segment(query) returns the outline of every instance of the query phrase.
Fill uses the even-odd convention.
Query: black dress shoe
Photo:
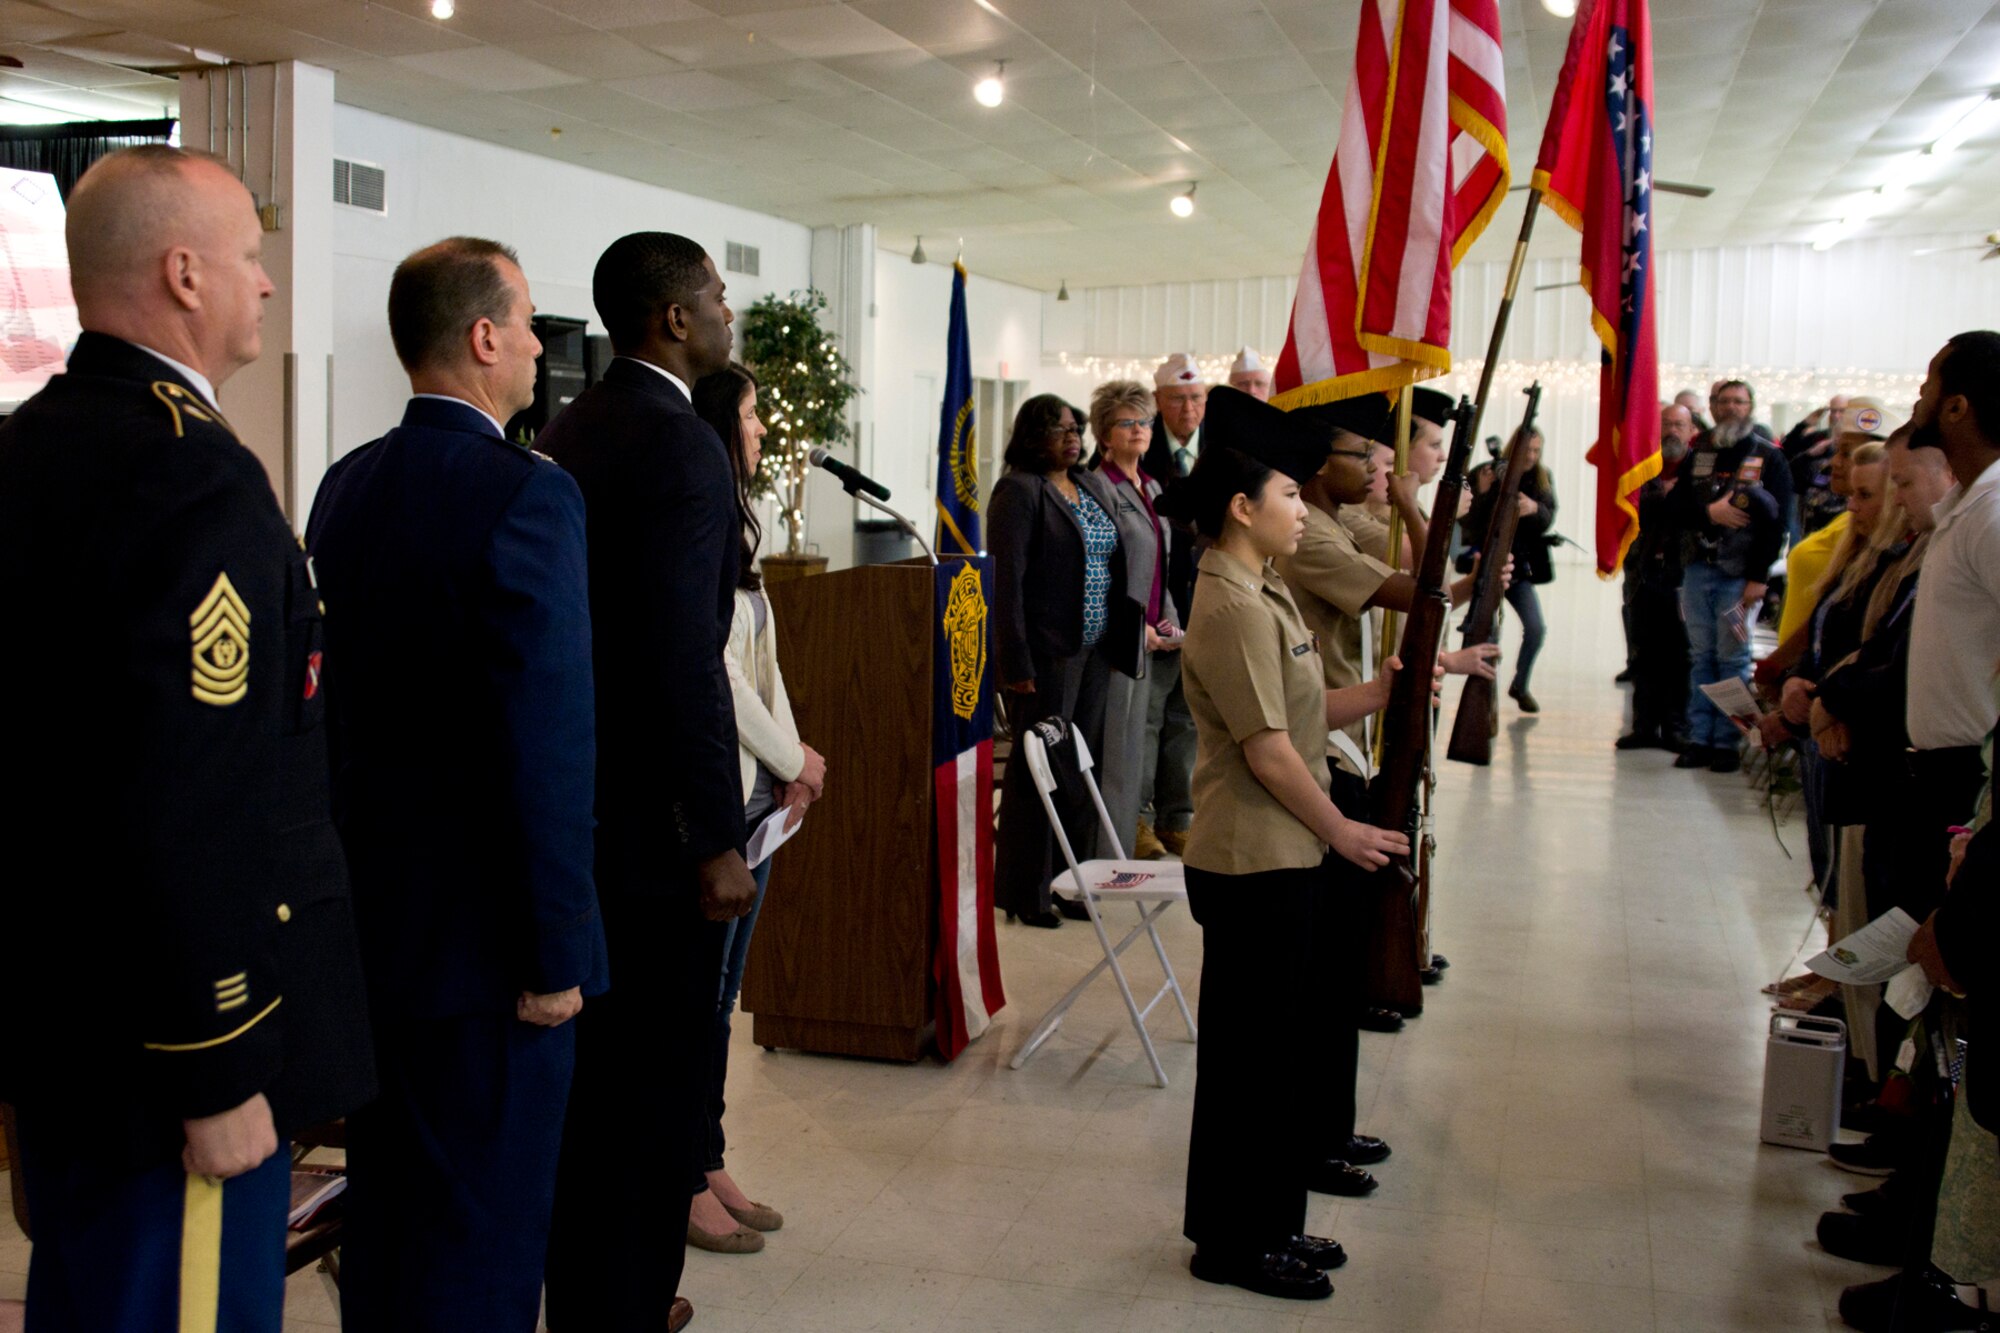
[[[1044,910],[1039,912],[1018,914],[1010,911],[1006,914],[1009,921],[1019,920],[1021,924],[1038,928],[1053,929],[1062,926],[1062,917],[1054,910]]]
[[[1360,1030],[1382,1033],[1393,1033],[1401,1031],[1405,1025],[1404,1017],[1396,1011],[1372,1007],[1364,1008],[1357,1022]]]
[[[1840,1201],[1842,1206],[1857,1214],[1865,1216],[1885,1216],[1897,1213],[1906,1203],[1906,1184],[1901,1176],[1893,1174],[1875,1189],[1843,1195]]]
[[[1434,952],[1431,956],[1430,963],[1431,970],[1442,971],[1450,967],[1450,962],[1445,956]]]
[[[1439,985],[1443,978],[1442,971],[1434,966],[1429,968],[1420,969],[1417,974],[1421,984],[1427,986]]]
[[[1636,730],[1629,734],[1618,738],[1614,743],[1614,748],[1623,751],[1657,748],[1659,744],[1659,738],[1657,732]]]
[[[1710,748],[1702,745],[1689,744],[1684,747],[1673,765],[1677,769],[1699,769],[1708,768],[1710,761]]]
[[[1741,754],[1738,748],[1731,746],[1710,748],[1708,767],[1711,772],[1724,774],[1739,772],[1742,766]]]
[[[1339,1242],[1325,1238],[1307,1235],[1296,1235],[1287,1240],[1286,1253],[1319,1271],[1331,1271],[1344,1265],[1348,1258]]]
[[[1660,737],[1659,748],[1677,754],[1684,753],[1689,747],[1687,737],[1681,732],[1663,730]]]
[[[1879,1281],[1850,1287],[1842,1292],[1838,1305],[1841,1320],[1862,1333],[1926,1333],[1932,1330],[1969,1330],[1987,1327],[1983,1312],[1960,1299],[1948,1275],[1927,1264]]]
[[[1087,920],[1089,916],[1087,908],[1080,902],[1063,897],[1053,897],[1052,902],[1057,912],[1065,918],[1075,920]]]
[[[1890,1134],[1874,1134],[1858,1143],[1835,1143],[1828,1148],[1828,1157],[1834,1164],[1854,1174],[1868,1176],[1888,1176],[1903,1164],[1908,1154],[1906,1144]]]
[[[1361,1197],[1373,1192],[1379,1183],[1369,1172],[1339,1159],[1330,1159],[1316,1164],[1308,1170],[1307,1187],[1311,1192],[1347,1197]]]
[[[1616,674],[1614,678],[1614,684],[1620,684],[1631,683],[1634,679],[1633,667],[1628,666]]]
[[[1909,1229],[1881,1217],[1867,1217],[1841,1212],[1827,1212],[1819,1220],[1815,1234],[1826,1253],[1857,1262],[1889,1266],[1900,1266],[1911,1258],[1911,1234]]]
[[[1510,691],[1510,695],[1514,698],[1521,712],[1525,714],[1536,714],[1540,712],[1539,704],[1531,693],[1525,689],[1517,691]]]
[[[1391,1148],[1382,1138],[1355,1133],[1344,1145],[1337,1145],[1334,1150],[1336,1157],[1352,1166],[1368,1166],[1382,1162],[1391,1156]]]
[[[1234,1285],[1264,1295],[1287,1299],[1320,1300],[1331,1296],[1333,1288],[1324,1273],[1286,1251],[1240,1256],[1222,1256],[1197,1249],[1189,1266],[1194,1277],[1207,1282]]]

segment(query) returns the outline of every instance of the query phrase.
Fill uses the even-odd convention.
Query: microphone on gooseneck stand
[[[890,490],[851,466],[831,456],[830,451],[823,446],[814,446],[808,451],[807,458],[811,464],[827,471],[841,482],[845,490],[852,495],[864,492],[884,501],[890,498]]]

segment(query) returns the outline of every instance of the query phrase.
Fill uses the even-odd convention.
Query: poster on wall
[[[60,370],[81,329],[70,284],[64,232],[65,210],[52,175],[0,167],[0,413],[12,412]]]

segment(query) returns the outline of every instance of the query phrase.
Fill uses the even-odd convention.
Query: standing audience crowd
[[[1710,391],[1712,425],[1702,430],[1682,399],[1662,408],[1663,470],[1642,492],[1640,533],[1625,561],[1634,725],[1618,747],[1677,749],[1676,767],[1734,771],[1745,744],[1795,752],[1816,887],[1832,942],[1897,909],[1916,924],[1905,985],[1843,985],[1822,1007],[1844,1020],[1850,1053],[1842,1125],[1866,1136],[1829,1149],[1837,1166],[1882,1183],[1841,1197],[1816,1228],[1826,1252],[1899,1271],[1844,1291],[1839,1312],[1851,1327],[1881,1333],[1985,1327],[1984,1298],[1971,1288],[2000,1278],[2000,1109],[1984,1086],[1985,1055],[1975,1026],[1992,1003],[1986,988],[2000,895],[2000,845],[1990,823],[1992,738],[2000,706],[2000,332],[1959,333],[1934,355],[1907,423],[1874,398],[1839,395],[1777,442],[1753,418],[1751,387],[1727,380]],[[1784,596],[1776,647],[1751,669],[1751,629],[1782,552]],[[1756,708],[1727,717],[1699,689],[1732,678],[1754,686]]]

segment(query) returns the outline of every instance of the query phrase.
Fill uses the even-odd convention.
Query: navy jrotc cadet
[[[341,847],[328,815],[319,606],[310,568],[261,467],[218,409],[215,388],[259,355],[262,303],[274,290],[260,265],[261,231],[250,193],[219,160],[155,144],[108,155],[86,173],[68,199],[67,241],[82,333],[66,369],[0,428],[0,597],[13,625],[0,673],[8,714],[0,743],[27,774],[0,822],[9,861],[0,907],[6,1023],[0,1035],[0,1096],[17,1105],[33,1243],[26,1327],[55,1333],[280,1329],[289,1184],[288,1132],[344,1116],[373,1092],[363,994]]]
[[[606,949],[592,874],[595,737],[584,505],[576,482],[556,464],[503,437],[503,423],[532,402],[539,343],[529,325],[534,305],[513,251],[492,241],[456,236],[414,253],[395,270],[388,301],[390,335],[414,390],[400,425],[336,463],[320,487],[307,536],[330,611],[325,685],[332,722],[335,812],[352,871],[383,1093],[348,1123],[349,1190],[341,1305],[346,1328],[533,1333],[537,1323],[561,1135],[575,1055],[574,1015],[607,985]]]

